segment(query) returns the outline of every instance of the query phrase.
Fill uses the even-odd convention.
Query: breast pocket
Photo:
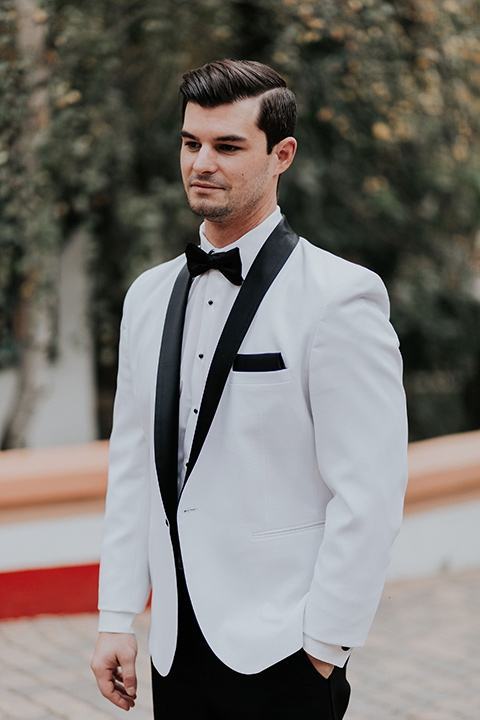
[[[233,366],[233,370],[230,374],[229,380],[229,384],[253,385],[268,385],[289,382],[292,378],[292,373],[290,369],[286,367],[282,354],[279,352],[274,353],[248,354],[238,354],[235,359]]]
[[[238,354],[235,359],[233,366],[233,370],[237,372],[265,372],[282,370],[286,368],[282,354],[279,351],[274,353],[248,354]]]

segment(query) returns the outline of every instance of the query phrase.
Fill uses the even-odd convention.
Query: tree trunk
[[[34,0],[15,0],[18,21],[17,50],[23,62],[25,88],[28,95],[28,110],[23,126],[18,148],[25,170],[25,183],[22,194],[24,209],[25,271],[19,300],[20,334],[22,354],[18,375],[17,390],[11,415],[2,444],[4,449],[22,447],[26,445],[28,426],[44,388],[54,337],[54,310],[56,302],[56,283],[58,272],[58,246],[55,235],[51,204],[46,202],[44,189],[40,195],[38,179],[40,171],[36,151],[43,138],[49,118],[48,89],[49,69],[45,58],[46,14]]]

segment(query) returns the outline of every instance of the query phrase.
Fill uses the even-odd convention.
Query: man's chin
[[[199,202],[201,203],[189,203],[191,211],[198,216],[211,222],[223,222],[229,219],[231,213],[231,209],[227,207],[212,206],[211,204]]]

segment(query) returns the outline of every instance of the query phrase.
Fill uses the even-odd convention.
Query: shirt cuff
[[[99,616],[98,631],[101,632],[126,633],[135,634],[132,625],[136,613],[101,610]]]
[[[306,652],[316,658],[325,662],[333,664],[339,667],[343,667],[350,656],[351,648],[345,648],[338,646],[324,643],[314,639],[304,634],[303,637],[304,640],[303,647]]]

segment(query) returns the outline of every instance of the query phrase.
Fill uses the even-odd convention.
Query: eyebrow
[[[235,135],[224,135],[226,136],[221,136],[214,138],[214,142],[230,142],[243,143],[247,142],[247,138],[241,136]],[[200,139],[199,138],[185,130],[182,130],[180,134],[182,138],[186,138],[196,140]]]

